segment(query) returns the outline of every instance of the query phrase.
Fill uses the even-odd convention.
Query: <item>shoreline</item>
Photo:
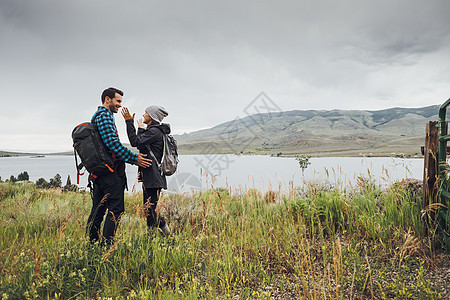
[[[311,158],[358,158],[395,158],[418,159],[422,159],[425,157],[421,154],[393,153],[360,153],[353,152],[344,154],[338,151],[332,151],[325,153],[320,153],[312,154],[307,152],[299,153],[280,153],[282,154],[252,152],[248,153],[198,153],[196,152],[180,153],[179,156],[210,155],[225,155],[248,156],[262,156],[288,158],[294,158],[297,156],[308,156]],[[35,158],[39,158],[57,156],[73,156],[74,154],[70,152],[63,152],[61,153],[46,153],[42,154],[30,153],[22,153],[8,154],[0,155],[0,158],[25,157]]]

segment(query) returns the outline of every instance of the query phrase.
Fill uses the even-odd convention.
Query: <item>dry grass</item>
[[[430,207],[422,211],[420,205],[420,196],[410,191],[405,184],[396,184],[383,191],[369,180],[361,178],[357,187],[350,191],[325,188],[311,183],[301,190],[294,190],[286,193],[271,191],[264,194],[254,189],[232,192],[224,189],[206,191],[192,195],[166,195],[160,202],[159,210],[166,218],[172,229],[172,235],[164,239],[156,231],[148,232],[142,214],[141,195],[133,194],[126,197],[126,211],[113,246],[106,248],[88,244],[84,231],[91,202],[88,194],[36,189],[33,184],[0,184],[0,221],[3,225],[0,229],[0,295],[2,299],[32,298],[116,298],[139,299],[154,298],[289,299],[374,299],[393,298],[406,299],[437,299],[449,297],[448,283],[449,255],[443,251],[433,228],[426,228],[423,219],[429,216]]]

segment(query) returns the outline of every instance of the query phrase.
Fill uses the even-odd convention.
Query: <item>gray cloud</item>
[[[0,149],[49,149],[65,150],[71,147],[70,130],[79,122],[88,120],[99,104],[100,91],[109,86],[117,86],[125,91],[124,103],[140,116],[147,105],[154,104],[164,105],[170,112],[169,120],[176,133],[212,126],[244,115],[243,109],[263,90],[283,109],[378,109],[395,106],[424,106],[443,102],[449,95],[450,60],[450,21],[446,15],[450,9],[449,1],[349,1],[234,1],[230,2],[208,1],[110,1],[2,0],[0,4],[0,38],[2,42],[0,53],[0,78],[2,85],[2,109],[0,113]],[[117,119],[122,139],[126,140],[120,115]]]

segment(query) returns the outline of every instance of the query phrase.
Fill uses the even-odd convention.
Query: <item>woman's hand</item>
[[[145,123],[144,124],[143,119],[139,119],[137,122],[138,126],[138,128],[146,129],[147,127]]]
[[[131,115],[127,107],[123,107],[121,111],[121,113],[123,116],[125,120],[133,120],[135,115],[136,114]]]

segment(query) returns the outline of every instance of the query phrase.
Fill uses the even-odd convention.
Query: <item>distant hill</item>
[[[4,151],[0,150],[0,157],[10,157],[31,156],[50,156],[69,155],[73,155],[73,150],[64,152],[46,153],[23,152],[20,152]],[[129,143],[123,143],[124,145],[125,146],[135,153],[138,153],[137,149],[132,147]]]
[[[393,108],[375,111],[363,110],[297,110],[274,113],[258,114],[220,124],[211,128],[175,136],[178,142],[180,154],[204,154],[227,153],[286,155],[303,154],[315,156],[353,156],[364,155],[371,156],[420,155],[420,147],[424,144],[425,126],[428,121],[437,120],[438,116],[439,105],[418,108]],[[72,152],[41,154],[0,151],[0,156],[66,155],[72,154]],[[124,145],[136,152],[128,143]]]
[[[38,155],[35,153],[26,153],[18,152],[4,151],[0,150],[0,157],[10,157],[23,156]]]
[[[190,133],[176,136],[181,153],[203,153],[207,154],[221,153],[298,154],[318,156],[393,155],[405,154],[410,155],[418,155],[424,142],[425,126],[428,121],[438,119],[438,105],[419,108],[394,108],[376,111],[360,110],[298,110],[254,115],[221,124],[211,128]]]
[[[24,152],[20,152],[4,151],[0,150],[0,157],[11,157],[30,156],[51,156],[66,155],[70,155],[74,153],[72,152],[68,152],[48,153],[44,153]]]

